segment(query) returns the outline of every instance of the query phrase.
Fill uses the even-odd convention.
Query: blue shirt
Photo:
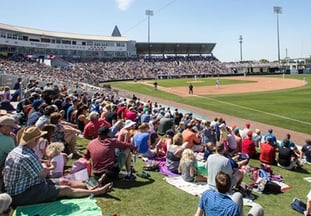
[[[133,136],[133,140],[134,144],[138,149],[138,153],[139,153],[143,154],[147,152],[149,148],[148,145],[148,140],[150,139],[150,135],[147,133],[137,133]]]
[[[234,216],[239,216],[239,212],[237,204],[233,201],[232,201],[230,197],[224,194],[223,194],[211,189],[207,189],[202,195],[199,202],[199,208],[203,209],[205,214],[205,216]]]
[[[267,138],[270,137],[271,138],[271,142],[273,146],[275,146],[277,142],[276,136],[275,135],[271,133],[268,133],[264,135],[264,141],[267,141]]]

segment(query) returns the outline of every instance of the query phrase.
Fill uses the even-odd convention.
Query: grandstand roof
[[[149,54],[149,44],[150,46],[150,54],[211,54],[216,44],[214,43],[136,43],[137,54],[140,55],[144,55]]]
[[[15,26],[0,23],[0,30],[3,29],[19,33],[33,34],[36,35],[51,37],[74,39],[85,40],[89,40],[108,41],[127,41],[129,40],[125,37],[116,37],[97,35],[77,34],[73,33],[69,33],[52,31],[43,30],[31,28]]]

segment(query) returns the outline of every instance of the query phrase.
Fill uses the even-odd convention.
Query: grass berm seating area
[[[163,180],[165,176],[158,172],[150,172],[148,173],[152,176],[148,179],[137,176],[136,181],[132,182],[124,181],[115,181],[113,191],[102,197],[96,197],[97,203],[102,210],[104,216],[110,216],[115,213],[120,216],[144,216],[148,215],[152,216],[163,215],[178,216],[183,215],[185,216],[194,215],[200,198],[189,194],[170,185]],[[283,182],[293,187],[287,190],[283,193],[275,195],[273,194],[260,194],[255,192],[251,193],[257,198],[253,201],[262,205],[265,211],[265,215],[273,216],[284,215],[290,215],[294,216],[300,214],[291,209],[290,204],[294,197],[297,197],[304,201],[306,200],[306,196],[310,189],[310,183],[302,179],[305,177],[311,177],[311,165],[305,164],[303,168],[290,171],[275,166],[271,166],[274,174],[279,174],[283,176]],[[145,162],[141,159],[137,157],[137,162],[133,164],[138,173],[142,173]],[[82,150],[86,147],[88,140],[78,138],[78,148]],[[251,159],[250,165],[259,167],[260,161]],[[251,182],[248,176],[244,176],[244,182],[249,183]],[[245,206],[245,213],[249,207]],[[73,163],[74,159],[69,162]]]

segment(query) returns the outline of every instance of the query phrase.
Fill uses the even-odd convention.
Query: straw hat
[[[17,137],[17,138],[19,141],[19,145],[26,145],[32,141],[48,133],[46,132],[48,131],[41,131],[38,127],[34,126],[30,126],[25,128],[24,128],[19,131]]]

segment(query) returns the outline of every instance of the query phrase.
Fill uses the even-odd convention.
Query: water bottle
[[[133,157],[133,161],[135,164],[137,160],[137,156],[134,152]]]

